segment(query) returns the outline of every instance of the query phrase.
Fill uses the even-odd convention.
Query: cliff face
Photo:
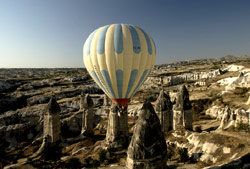
[[[240,165],[238,166],[249,166],[249,161],[242,162],[241,158],[245,159],[245,156],[249,156],[250,148],[248,144],[249,139],[244,139],[244,137],[248,137],[250,133],[246,134],[247,133],[238,134],[238,132],[231,132],[218,130],[209,132],[197,133],[183,130],[183,129],[172,131],[166,138],[168,144],[173,144],[180,148],[188,148],[188,155],[196,160],[206,163],[210,164],[210,166],[218,166],[223,165],[227,166],[233,161],[238,161]],[[237,167],[236,163],[231,165],[231,167]]]

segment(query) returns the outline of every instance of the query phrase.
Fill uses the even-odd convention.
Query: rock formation
[[[219,127],[217,128],[220,129],[226,129],[224,128],[228,127],[230,120],[232,121],[231,116],[231,111],[229,107],[226,107],[224,113]]]
[[[85,94],[82,92],[80,96],[80,110],[84,110],[84,106]]]
[[[61,127],[60,118],[60,112],[61,110],[59,105],[53,97],[52,96],[48,104],[45,108],[44,119],[44,137],[47,137],[47,141],[52,144],[56,143],[60,138]]]
[[[30,157],[32,158],[36,157],[39,155],[47,149],[51,147],[56,146],[56,143],[60,140],[61,136],[60,137],[61,132],[61,128],[60,115],[61,109],[59,105],[54,98],[52,96],[49,102],[46,106],[44,110],[44,116],[43,141],[40,148]]]
[[[192,108],[191,103],[189,99],[189,94],[187,89],[184,84],[182,87],[181,85],[180,91],[177,95],[175,101],[175,103],[173,107],[173,129],[176,129],[182,126],[187,129],[192,130],[192,121],[193,123],[192,116]]]
[[[214,70],[209,72],[199,72],[185,73],[173,76],[155,77],[149,77],[145,83],[145,84],[149,84],[153,82],[156,83],[161,84],[161,81],[164,81],[165,85],[175,85],[180,84],[185,82],[194,81],[205,79],[214,78],[222,74],[223,72],[219,69]]]
[[[243,77],[244,75],[243,71],[242,73],[241,71],[238,76],[239,77]]]
[[[81,100],[81,105],[83,109],[82,124],[82,129],[81,133],[85,135],[91,135],[93,134],[94,120],[93,103],[93,101],[91,97],[87,94],[84,98],[83,104],[82,102],[83,98],[83,94]]]
[[[250,97],[249,95],[248,101],[245,103],[248,105],[250,105]]]
[[[127,157],[127,168],[132,169],[166,169],[166,163],[167,147],[163,132],[162,132],[160,123],[159,119],[156,114],[153,107],[150,102],[146,101],[143,105],[140,112],[139,117],[136,123],[133,135],[130,144],[128,148]]]
[[[160,120],[160,122],[162,127],[162,131],[165,133],[172,129],[173,127],[173,116],[172,107],[172,103],[168,94],[164,93],[164,90],[161,90],[160,94],[156,102],[155,106],[156,110],[156,114],[157,114]]]
[[[236,89],[237,88],[249,88],[250,86],[250,74],[249,72],[244,74],[242,73],[237,77],[235,77],[227,78],[229,83],[227,85],[226,83],[225,90],[226,91],[232,91]]]
[[[103,106],[110,106],[109,101],[109,100],[106,94],[104,94],[103,99]]]
[[[184,110],[183,126],[187,129],[192,130],[193,127],[192,126],[193,119],[192,116],[192,107],[191,103],[189,99],[189,93],[185,85],[184,84],[181,88],[181,95],[183,98],[183,112]]]
[[[179,93],[178,93],[175,100],[175,104],[173,106],[173,129],[175,130],[180,127],[183,126],[183,117],[184,119],[183,114],[184,116],[183,109],[183,98],[181,94]]]
[[[104,94],[103,98],[103,102],[104,110],[107,118],[108,116],[109,118],[109,110],[110,112],[109,107],[110,107],[109,100],[108,96],[105,94]]]
[[[226,129],[231,126],[237,127],[242,124],[250,126],[250,109],[246,110],[242,108],[236,108],[236,109],[228,107],[229,106],[224,107],[224,105],[213,105],[213,106],[206,110],[206,115],[208,115],[217,119],[218,120],[222,121],[221,122],[219,129]]]
[[[123,110],[120,104],[112,104],[109,115],[107,131],[106,135],[106,139],[108,143],[112,145],[113,144],[123,144],[128,142],[128,118],[127,105]]]

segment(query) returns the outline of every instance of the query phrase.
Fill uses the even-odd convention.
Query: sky
[[[250,55],[250,0],[0,0],[0,68],[65,68],[84,67],[82,53],[82,49],[85,41],[90,33],[96,29],[107,24],[120,23],[132,24],[140,27],[151,35],[155,42],[156,46],[157,64],[169,63],[175,61],[208,58],[214,58],[229,55],[241,56],[242,55]]]

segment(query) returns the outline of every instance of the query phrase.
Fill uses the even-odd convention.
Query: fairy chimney
[[[80,96],[80,109],[81,111],[84,110],[84,106],[85,94],[82,92]]]
[[[88,95],[90,94],[86,94],[84,98],[80,99],[84,101],[82,103],[82,105],[81,103],[83,109],[81,110],[83,111],[82,118],[82,129],[81,133],[84,135],[91,135],[93,134],[94,122],[93,104],[93,102],[92,98]]]
[[[192,114],[192,107],[191,103],[189,99],[189,93],[185,85],[184,85],[182,86],[181,87],[181,96],[183,97],[182,102],[183,100],[183,114],[184,112],[183,119],[183,124],[184,128],[189,129],[187,130],[192,130],[193,126],[192,125],[193,121]]]
[[[129,169],[165,169],[167,160],[167,147],[163,132],[162,132],[160,123],[159,119],[156,114],[153,107],[149,101],[145,101],[142,107],[137,121],[135,127],[133,134],[127,153],[127,160],[126,167]]]
[[[57,142],[60,138],[61,127],[60,118],[60,110],[61,110],[59,105],[53,97],[52,96],[48,104],[45,108],[44,119],[44,137],[46,137],[48,143],[53,143]]]
[[[127,105],[123,110],[120,104],[112,104],[110,110],[108,122],[106,137],[107,142],[112,145],[113,144],[114,146],[125,143],[128,141],[128,118]]]
[[[176,130],[176,129],[181,127],[182,126],[183,126],[184,111],[183,108],[183,98],[181,94],[182,93],[177,93],[174,103],[176,103],[173,106],[173,129]]]
[[[162,128],[163,132],[166,133],[173,128],[173,119],[172,102],[171,103],[170,99],[169,95],[165,93],[163,89],[162,89],[158,98],[155,105],[156,111],[157,117],[158,115]]]

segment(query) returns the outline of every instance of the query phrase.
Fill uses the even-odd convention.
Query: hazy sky
[[[124,23],[136,25],[142,28],[151,35],[156,44],[157,52],[157,64],[162,63],[167,63],[178,60],[185,60],[197,58],[211,58],[223,56],[228,54],[237,55],[250,55],[250,0],[0,0],[0,67],[83,67],[82,50],[83,44],[90,33],[95,29],[101,26],[114,23]]]

